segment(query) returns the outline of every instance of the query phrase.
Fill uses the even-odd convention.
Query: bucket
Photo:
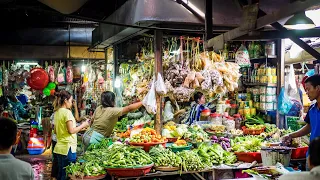
[[[263,166],[275,166],[278,162],[282,164],[283,164],[284,167],[288,167],[291,159],[292,150],[291,149],[289,150],[260,150],[261,154]]]

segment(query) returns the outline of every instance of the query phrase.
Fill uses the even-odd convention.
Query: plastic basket
[[[188,143],[187,146],[176,147],[176,146],[171,145],[170,147],[173,152],[179,152],[185,150],[190,150],[192,146],[192,144],[190,143]]]
[[[244,125],[242,128],[244,136],[245,135],[259,135],[264,132],[264,129],[266,128],[258,129],[247,129]]]
[[[263,162],[262,161],[261,153],[259,152],[246,152],[248,153],[242,152],[238,152],[240,153],[235,153],[235,154],[237,157],[238,161],[241,161],[251,163],[255,161],[257,161],[259,163]]]
[[[177,138],[165,138],[167,139],[169,143],[173,143],[177,141],[179,139]]]
[[[132,142],[128,143],[133,146],[136,146],[143,147],[143,148],[146,152],[150,152],[148,151],[152,148],[151,147],[158,145],[163,145],[161,146],[166,147],[166,143],[168,142],[167,140],[164,142],[160,142],[154,143],[156,142],[152,143],[130,143]]]
[[[45,149],[46,148],[27,148],[28,151],[30,155],[39,155],[43,153]]]
[[[306,158],[306,154],[308,150],[308,147],[300,147],[292,150],[291,159],[301,159]]]
[[[133,177],[144,176],[151,171],[151,169],[153,166],[153,164],[142,167],[132,168],[106,168],[106,169],[111,176],[122,177]]]

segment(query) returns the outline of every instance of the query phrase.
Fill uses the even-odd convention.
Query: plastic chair
[[[17,149],[18,145],[20,141],[22,130],[23,129],[19,129],[17,133],[16,140],[13,146],[14,152],[15,153]]]

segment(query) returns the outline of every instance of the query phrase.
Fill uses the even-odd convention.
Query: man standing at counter
[[[292,138],[296,138],[304,136],[310,133],[311,133],[310,138],[310,142],[316,138],[320,136],[320,75],[314,75],[306,79],[305,84],[305,89],[310,101],[312,101],[316,100],[315,104],[311,105],[305,118],[305,122],[307,123],[304,127],[297,131],[283,137],[283,141],[286,145],[287,144],[291,142]],[[307,155],[308,157],[308,152]]]

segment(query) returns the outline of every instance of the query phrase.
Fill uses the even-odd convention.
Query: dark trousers
[[[57,180],[65,180],[67,178],[66,171],[65,167],[71,164],[69,163],[72,163],[76,161],[76,153],[72,153],[70,147],[68,154],[66,155],[57,154],[58,164],[58,175]]]
[[[53,151],[54,151],[54,148],[57,142],[52,140],[52,152],[53,159],[52,163],[51,176],[52,178],[56,178],[57,180],[58,174],[58,160],[57,153],[56,155]]]

